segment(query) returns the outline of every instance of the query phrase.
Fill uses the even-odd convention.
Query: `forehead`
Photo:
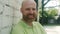
[[[28,4],[28,3],[24,5],[24,8],[36,8],[36,5],[34,4]]]

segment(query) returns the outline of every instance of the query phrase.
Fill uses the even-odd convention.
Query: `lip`
[[[29,18],[34,18],[33,15],[29,15]]]

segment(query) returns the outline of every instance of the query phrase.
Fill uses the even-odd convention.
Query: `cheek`
[[[35,15],[39,14],[37,13],[39,12],[34,12]]]
[[[27,15],[28,13],[27,12],[23,12],[23,15]]]

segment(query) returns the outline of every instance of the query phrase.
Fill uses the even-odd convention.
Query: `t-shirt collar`
[[[23,27],[28,28],[33,28],[34,25],[30,26],[25,23],[25,21],[21,20],[21,23]],[[32,23],[33,25],[33,22]]]

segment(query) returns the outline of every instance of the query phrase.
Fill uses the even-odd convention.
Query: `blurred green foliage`
[[[40,8],[39,13],[39,22],[43,25],[44,24],[48,24],[50,22],[47,22],[51,19],[54,19],[55,21],[55,16],[59,15],[58,14],[58,10],[55,8],[51,8],[47,10],[45,8],[43,12],[43,18],[42,15],[42,10]]]
[[[54,8],[53,8],[46,10],[45,8],[43,15],[45,17],[53,17],[58,15],[58,10]],[[39,17],[42,17],[42,12],[43,11],[39,10]]]

